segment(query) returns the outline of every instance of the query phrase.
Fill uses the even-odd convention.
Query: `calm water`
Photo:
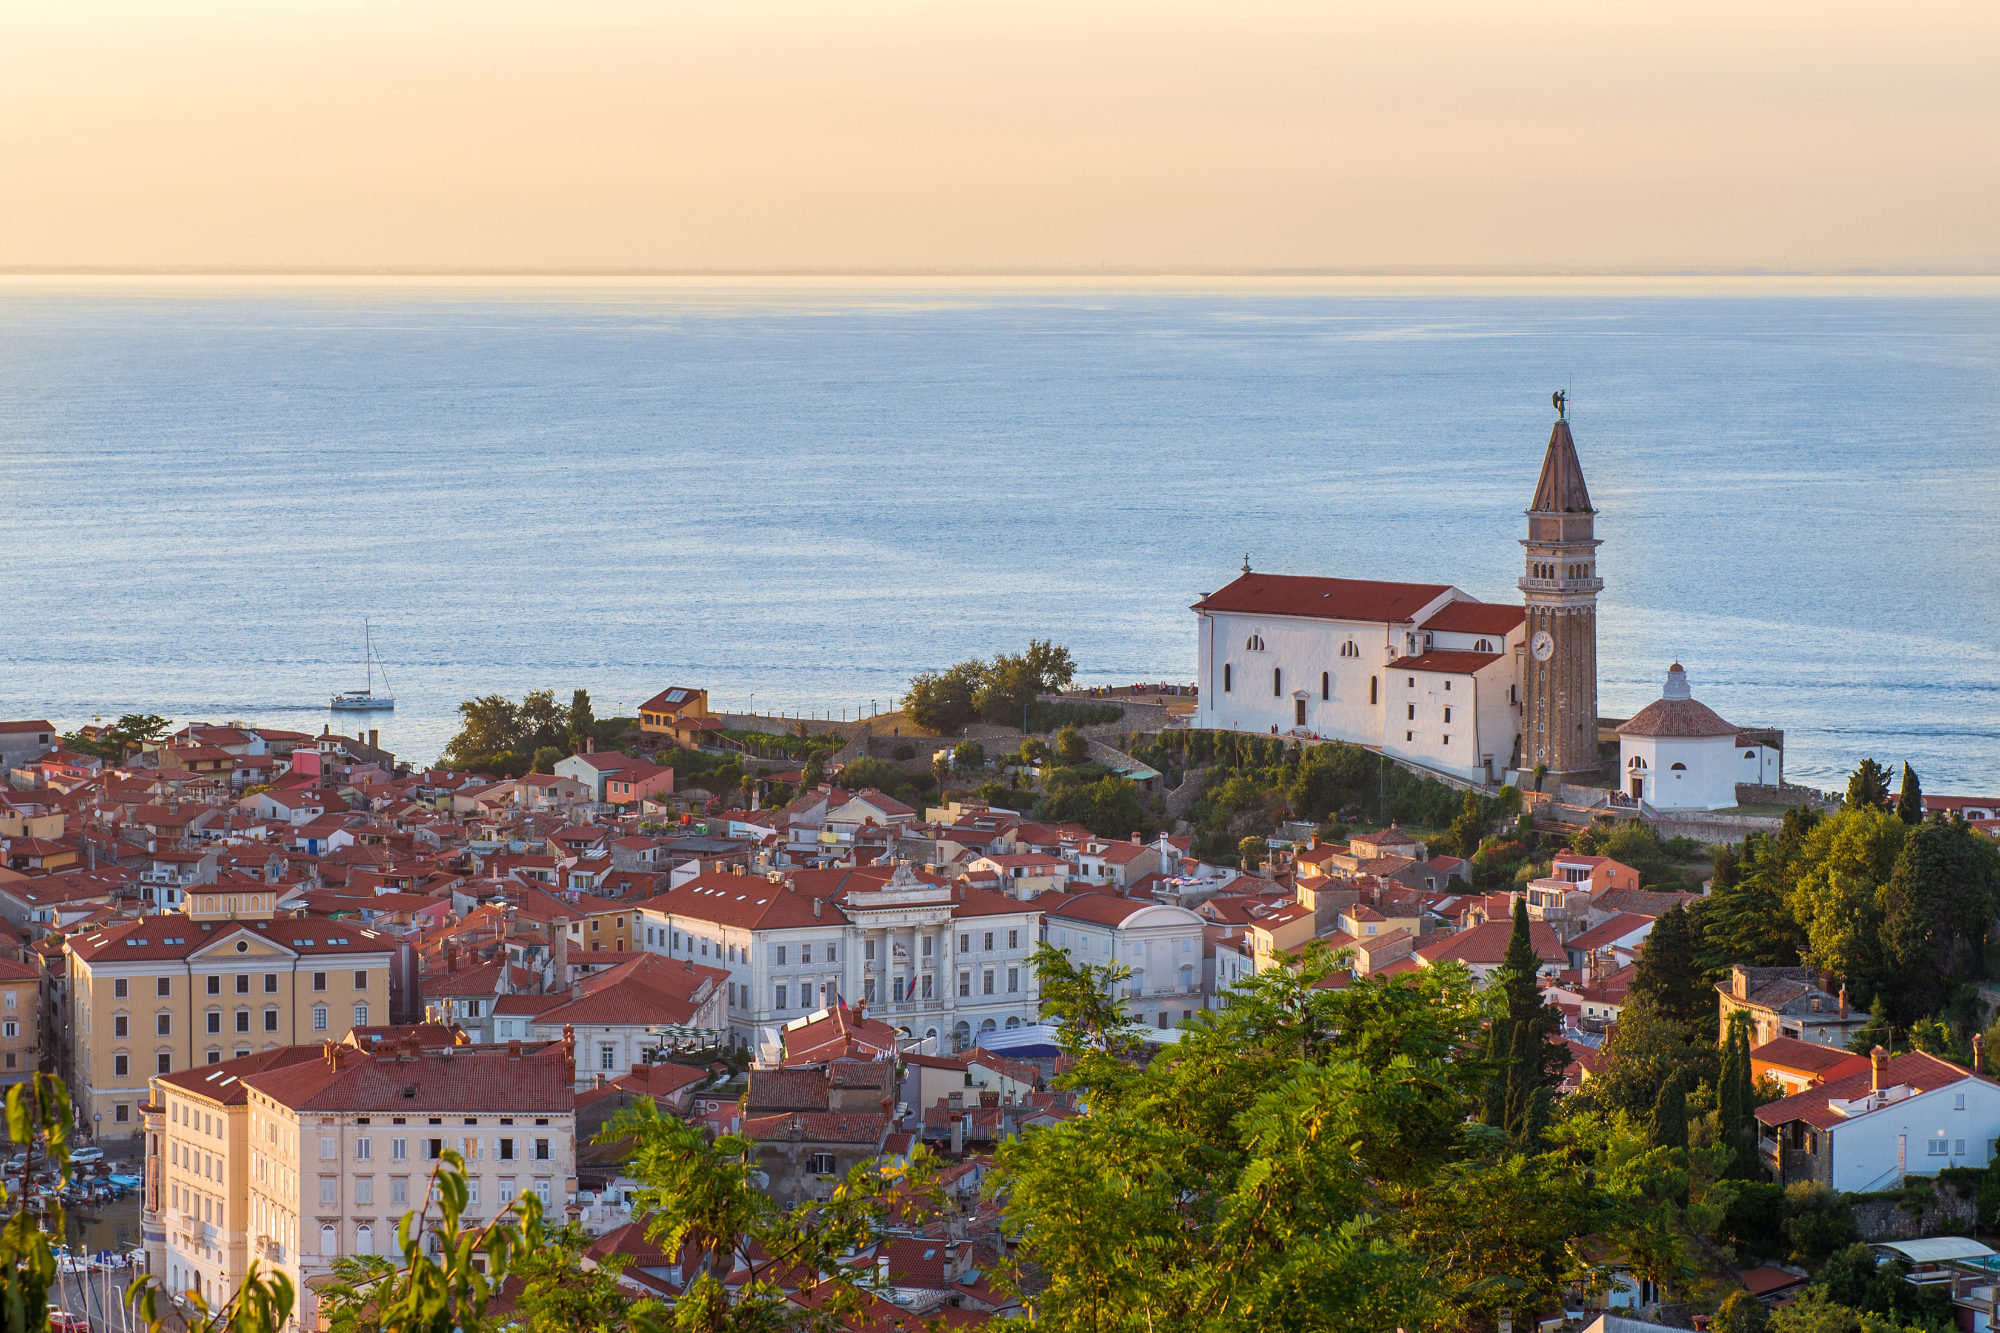
[[[1603,282],[499,281],[0,279],[0,717],[48,716],[64,725],[131,710],[319,729],[328,693],[359,684],[360,621],[372,616],[400,706],[371,724],[406,758],[434,758],[470,694],[589,687],[604,715],[671,683],[707,685],[721,707],[885,708],[914,671],[1052,636],[1070,645],[1088,682],[1193,678],[1192,601],[1250,561],[1272,571],[1452,582],[1483,599],[1509,599],[1554,388],[1574,382],[1572,419],[1600,520],[1602,708],[1623,716],[1655,696],[1669,660],[1687,665],[1696,694],[1734,722],[1785,727],[1790,778],[1832,785],[1861,755],[1914,762],[1930,791],[2000,788],[2000,283]]]

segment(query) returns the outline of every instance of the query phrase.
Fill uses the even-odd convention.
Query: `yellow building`
[[[389,969],[396,941],[351,921],[273,916],[274,889],[204,893],[198,885],[182,911],[160,914],[67,940],[69,1026],[73,1064],[68,1076],[73,1098],[93,1134],[115,1136],[141,1133],[136,1111],[155,1077],[282,1047],[339,1037],[351,1028],[385,1022],[390,1012]]]
[[[661,733],[673,733],[677,722],[709,716],[707,705],[708,697],[706,690],[671,686],[640,705],[640,728],[642,732]]]
[[[194,1289],[217,1308],[237,1291],[250,1261],[247,1154],[249,1145],[247,1090],[242,1080],[248,1074],[323,1057],[321,1046],[286,1046],[212,1066],[198,1066],[152,1080],[152,1099],[141,1107],[147,1147],[143,1225],[150,1270],[177,1296]]]
[[[394,1254],[396,1226],[403,1215],[421,1208],[431,1173],[446,1148],[464,1155],[469,1193],[466,1221],[475,1226],[496,1216],[521,1194],[537,1194],[552,1225],[559,1225],[575,1196],[573,1046],[567,1043],[422,1049],[414,1037],[382,1042],[369,1051],[330,1043],[316,1059],[246,1075],[248,1151],[240,1166],[247,1185],[248,1254],[287,1274],[300,1296],[296,1328],[318,1328],[314,1286],[340,1255]]]
[[[24,1081],[37,1070],[41,1046],[40,969],[31,964],[0,958],[0,1086]]]

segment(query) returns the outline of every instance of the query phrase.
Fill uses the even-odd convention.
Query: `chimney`
[[[553,988],[560,989],[567,985],[568,956],[568,917],[558,916],[552,920],[552,935]]]
[[[947,1281],[956,1281],[958,1277],[957,1266],[960,1250],[958,1242],[954,1239],[947,1238],[944,1254],[944,1276]]]
[[[1973,1056],[1972,1065],[1973,1073],[1984,1076],[1984,1041],[1983,1034],[1975,1033],[1972,1038],[1972,1050]]]
[[[822,913],[822,900],[816,897],[812,901],[812,905],[813,915],[816,919],[821,917]]]
[[[510,1039],[508,1045],[508,1058],[513,1061],[519,1061],[522,1057],[522,1043],[520,1039]]]
[[[595,1088],[601,1089],[607,1084],[607,1075],[600,1071],[595,1074]]]
[[[587,734],[585,738],[585,753],[590,754],[594,753],[594,736]]]
[[[1141,843],[1141,835],[1135,831],[1129,835],[1131,844],[1138,845]]]
[[[890,1261],[886,1253],[877,1256],[875,1267],[878,1286],[884,1289],[888,1288],[890,1281]]]
[[[379,749],[379,729],[371,729],[368,733],[368,744],[371,749]]]
[[[580,978],[571,984],[570,988],[570,997],[571,1001],[577,1001],[583,998],[583,989]]]
[[[447,940],[445,945],[446,967],[447,975],[453,974],[457,971],[458,963],[458,953],[456,940]]]
[[[1843,981],[1839,991],[1839,1017],[1844,1020],[1848,1017],[1848,1000],[1847,989]]]
[[[1882,1091],[1887,1070],[1889,1054],[1882,1046],[1876,1045],[1870,1053],[1871,1065],[1871,1090],[1877,1092]]]
[[[573,1086],[576,1072],[575,1059],[575,1037],[573,1025],[565,1024],[563,1030],[563,1050],[565,1073],[565,1083]]]
[[[955,1112],[950,1116],[950,1128],[949,1151],[954,1156],[962,1156],[964,1148],[964,1129],[963,1118]]]
[[[1732,970],[1732,994],[1739,999],[1747,999],[1748,987],[1748,981],[1747,968],[1742,965],[1733,965]]]

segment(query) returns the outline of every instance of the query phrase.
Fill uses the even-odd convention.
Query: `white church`
[[[1442,773],[1478,782],[1509,781],[1539,765],[1555,777],[1596,778],[1599,771],[1595,624],[1597,592],[1595,519],[1567,421],[1558,416],[1527,517],[1520,605],[1483,603],[1455,586],[1268,574],[1251,570],[1247,558],[1239,577],[1194,604],[1198,637],[1198,706],[1191,727],[1352,742]],[[1737,804],[1735,783],[1782,784],[1782,733],[1740,731],[1691,698],[1680,664],[1673,665],[1665,696],[1619,728],[1622,794],[1659,810],[1716,810]]]

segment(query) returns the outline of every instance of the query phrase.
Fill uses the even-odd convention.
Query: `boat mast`
[[[366,688],[364,693],[372,696],[372,632],[368,619],[364,617],[364,662],[366,674]]]

